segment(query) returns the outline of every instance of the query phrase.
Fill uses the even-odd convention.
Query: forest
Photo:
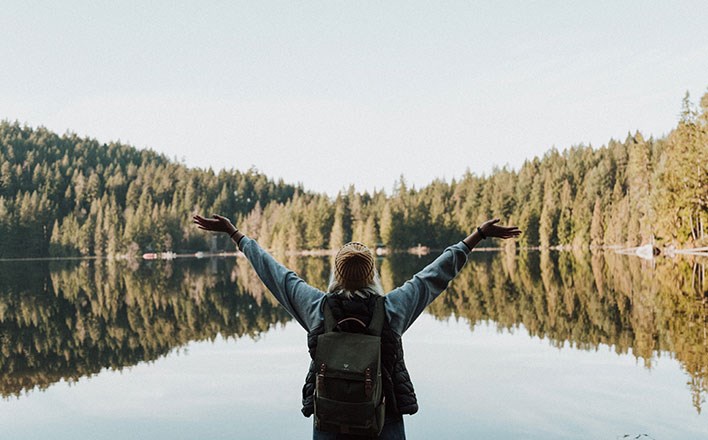
[[[708,245],[706,234],[708,215],[708,92],[696,107],[686,93],[675,128],[662,138],[645,138],[640,132],[630,133],[623,141],[611,140],[601,147],[578,145],[561,150],[551,149],[542,157],[529,158],[518,170],[499,166],[486,176],[469,172],[451,181],[436,180],[420,188],[409,185],[401,175],[392,191],[358,192],[353,186],[333,197],[267,177],[255,169],[240,172],[236,163],[230,170],[195,169],[160,154],[115,142],[106,144],[72,134],[59,135],[44,128],[33,128],[6,121],[0,123],[0,258],[83,256],[124,257],[154,251],[192,252],[209,249],[226,249],[228,244],[222,236],[216,242],[190,224],[193,213],[221,213],[235,221],[239,228],[278,254],[306,250],[335,249],[351,239],[394,250],[424,245],[437,250],[459,240],[485,219],[496,217],[518,226],[525,232],[515,246],[530,248],[567,248],[630,247],[652,242],[660,246],[693,247]]]

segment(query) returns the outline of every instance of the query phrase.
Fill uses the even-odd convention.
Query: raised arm
[[[222,232],[228,234],[239,247],[251,264],[258,276],[278,301],[305,330],[309,331],[319,324],[320,318],[319,308],[324,295],[321,291],[309,285],[296,274],[278,262],[255,241],[242,234],[227,218],[217,215],[209,219],[195,214],[193,218],[195,224],[201,229],[209,231]]]
[[[389,293],[386,297],[386,309],[391,328],[395,332],[402,335],[434,299],[438,297],[464,266],[467,260],[467,254],[482,240],[488,237],[492,237],[505,239],[518,237],[521,232],[517,227],[505,227],[496,225],[500,219],[493,219],[482,224],[472,233],[459,243],[449,247],[436,259],[403,285]]]

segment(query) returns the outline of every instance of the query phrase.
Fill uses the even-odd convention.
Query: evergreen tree
[[[604,229],[602,211],[600,199],[596,198],[594,205],[591,223],[590,234],[590,241],[591,245],[595,246],[599,246],[603,245]]]
[[[344,227],[344,214],[345,210],[343,204],[340,199],[337,200],[334,216],[334,220],[329,240],[329,248],[335,250],[340,248],[346,243],[346,239]]]

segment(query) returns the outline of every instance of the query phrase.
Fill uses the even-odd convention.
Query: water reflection
[[[253,338],[290,319],[266,291],[245,260],[214,259],[132,264],[92,261],[54,263],[18,262],[0,264],[0,395],[14,397],[35,388],[43,389],[60,380],[74,381],[99,372],[103,368],[118,369],[156,359],[192,341],[249,336]],[[503,253],[473,253],[471,263],[442,297],[427,310],[437,318],[461,317],[473,326],[480,321],[491,321],[504,330],[522,326],[532,335],[546,338],[558,346],[571,345],[581,349],[595,349],[601,345],[611,346],[617,353],[632,353],[650,369],[657,355],[668,354],[678,360],[686,371],[694,405],[699,413],[708,390],[708,312],[705,268],[693,260],[660,260],[654,265],[635,258],[605,253],[601,254],[545,253],[531,252],[518,255]],[[387,290],[400,284],[429,260],[406,255],[395,255],[379,262],[382,281]],[[328,258],[290,258],[285,262],[318,288],[325,288],[329,273]]]
[[[708,284],[704,278],[705,267],[692,260],[661,260],[654,265],[643,260],[609,253],[597,254],[528,253],[512,259],[509,255],[477,255],[477,262],[461,274],[440,302],[433,303],[428,311],[438,317],[456,316],[465,318],[472,324],[489,319],[502,328],[514,328],[522,324],[531,335],[547,338],[560,347],[568,344],[583,349],[596,349],[600,344],[612,346],[617,353],[632,353],[650,369],[655,355],[667,353],[678,360],[688,374],[694,407],[700,412],[708,387]]]
[[[155,359],[188,342],[215,338],[218,334],[229,337],[256,336],[277,324],[290,319],[283,309],[263,299],[262,292],[256,291],[251,296],[235,282],[235,274],[224,267],[232,262],[216,261],[196,261],[174,264],[158,262],[132,267],[121,264],[84,261],[79,264],[46,264],[19,262],[0,265],[0,334],[2,358],[0,362],[0,393],[4,396],[16,395],[35,387],[44,388],[62,379],[72,381],[98,372],[104,368],[118,369]],[[220,270],[214,267],[214,263],[224,266]]]

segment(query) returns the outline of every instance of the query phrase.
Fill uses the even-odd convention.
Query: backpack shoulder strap
[[[374,309],[368,326],[365,333],[378,336],[382,335],[385,317],[385,308],[384,304],[385,298],[377,295],[375,299]],[[323,302],[324,328],[324,333],[332,332],[339,325],[329,304],[330,297],[326,297]]]
[[[377,295],[375,299],[375,305],[371,320],[367,329],[367,333],[377,336],[380,336],[382,333],[385,317],[385,309],[384,305],[385,297]]]
[[[330,307],[328,303],[329,298],[330,297],[326,296],[323,302],[324,326],[324,333],[332,332],[335,328],[337,326],[337,322]]]

